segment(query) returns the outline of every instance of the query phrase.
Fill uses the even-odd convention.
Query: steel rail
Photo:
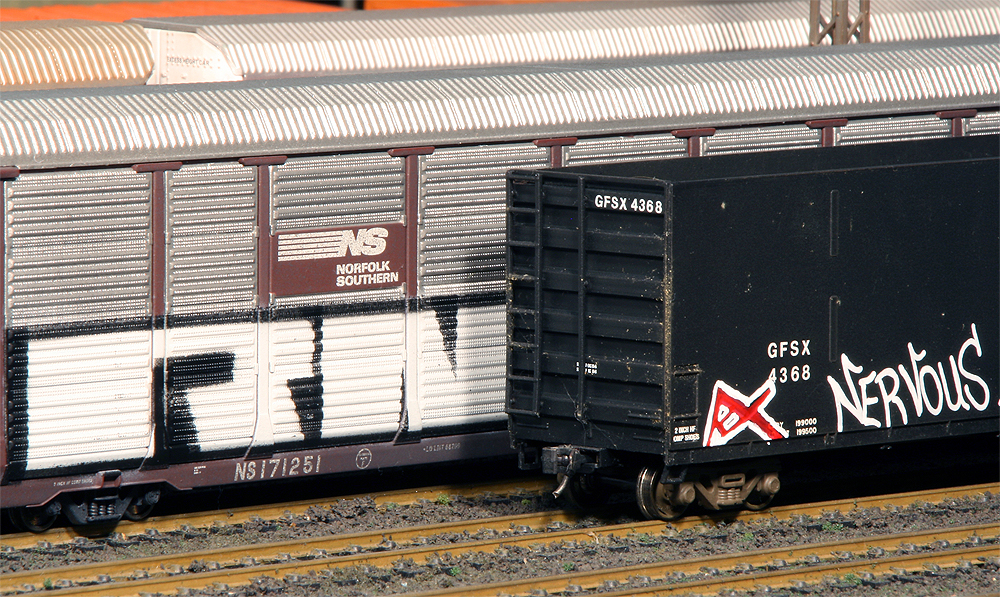
[[[352,534],[343,536],[281,542],[246,548],[227,548],[110,563],[103,563],[15,573],[4,575],[7,587],[30,585],[56,577],[63,583],[95,582],[99,577],[124,579],[146,577],[147,592],[155,577],[182,572],[185,566],[196,560],[213,562],[220,569],[240,566],[240,562],[271,559],[284,560],[327,551],[338,551],[355,547],[376,547],[386,541],[403,542],[429,536],[489,529],[501,531],[516,527],[528,527],[536,531],[550,526],[554,523],[571,523],[578,519],[574,513],[544,513],[536,516],[516,516]],[[290,562],[273,569],[274,574],[285,567],[297,571],[305,566],[311,569],[361,564],[384,565],[403,557],[424,561],[432,554],[447,551],[453,554],[482,550],[500,545],[549,543],[559,541],[590,541],[619,533],[660,533],[668,529],[667,523],[653,521],[614,525],[605,527],[525,535],[468,542],[442,550],[439,546],[386,551],[374,554],[360,554],[303,562]],[[948,499],[953,490],[945,492],[912,492],[883,499],[881,504]],[[818,512],[872,506],[863,500],[841,500],[811,505],[811,511]],[[171,587],[182,581],[185,586],[198,575],[190,574],[166,578]],[[272,573],[272,565],[265,565],[247,573],[249,578]],[[673,528],[689,528],[702,523],[701,519],[691,519],[675,524]],[[768,517],[769,513],[741,513],[737,518],[743,520]],[[229,578],[237,569],[215,571]],[[789,514],[804,514],[801,507]],[[112,585],[102,584],[103,589],[110,589]],[[985,486],[964,489],[980,489]]]
[[[832,576],[866,572],[878,575],[904,570],[908,572],[936,565],[943,568],[956,566],[962,563],[996,557],[997,545],[989,545],[945,550],[941,552],[911,554],[881,558],[864,557],[860,559],[819,564],[803,563],[782,570],[767,569],[768,562],[759,558],[771,556],[766,552],[693,560],[678,561],[662,565],[642,565],[598,571],[585,576],[568,574],[555,577],[529,579],[508,583],[458,587],[445,590],[413,593],[409,597],[449,597],[456,595],[471,597],[484,597],[529,595],[536,591],[561,592],[574,585],[584,590],[595,589],[610,579],[630,585],[628,589],[600,593],[602,597],[653,596],[684,594],[717,595],[720,590],[752,590],[761,586],[778,587],[792,586],[799,582],[818,582]],[[655,586],[637,586],[630,580],[640,577],[665,579],[666,575],[676,573],[699,574],[706,565],[728,572],[711,579],[678,582]],[[806,551],[812,545],[799,548],[772,550],[776,553]],[[741,573],[736,570],[741,565],[762,569]],[[831,547],[847,547],[833,544],[822,544]],[[828,559],[840,559],[843,555],[839,555]]]
[[[582,517],[580,513],[556,511],[525,515],[515,515],[471,521],[463,521],[276,542],[266,544],[204,550],[110,562],[102,562],[5,574],[0,595],[11,593],[14,586],[43,584],[47,578],[76,583],[97,581],[99,577],[109,577],[111,581],[143,577],[170,576],[195,561],[202,561],[221,569],[238,566],[249,559],[258,560],[304,558],[328,552],[376,548],[389,540],[395,543],[415,541],[419,538],[484,530],[507,531],[523,527],[522,533],[534,532],[518,539],[502,538],[506,544],[515,541],[536,543],[562,533],[539,535],[538,531],[557,523],[575,523]],[[345,556],[334,556],[323,560],[339,566],[390,561],[403,557],[421,558],[444,549],[452,550],[467,546],[471,549],[497,544],[501,539],[465,542],[458,545],[403,549]],[[593,540],[594,529],[565,532],[565,536],[580,540]],[[630,525],[617,525],[601,529],[623,530]]]
[[[536,532],[556,523],[572,524],[579,520],[580,514],[562,512],[539,513],[403,528],[376,530],[343,535],[276,542],[248,547],[221,548],[153,557],[20,572],[5,575],[6,586],[41,584],[54,576],[61,580],[75,583],[96,581],[100,577],[123,579],[170,574],[172,570],[182,570],[196,560],[211,562],[221,568],[237,566],[240,561],[303,558],[312,553],[338,551],[354,548],[372,549],[389,540],[399,543],[423,537],[452,533],[476,532],[482,529],[500,531],[516,527],[526,528]],[[848,511],[855,508],[908,504],[919,501],[935,502],[997,488],[988,484],[960,488],[909,492],[901,494],[825,502],[800,506],[782,506],[763,512],[740,511],[682,519],[671,524],[675,529],[682,530],[708,522],[714,524],[724,519],[748,522],[765,518],[785,518],[792,515],[815,515],[833,511]],[[663,532],[667,524],[659,521],[646,521],[602,527],[601,533],[608,535],[624,532],[654,534]],[[590,540],[596,531],[588,528],[581,539],[572,531],[545,534],[544,540]],[[403,492],[413,496],[440,495],[437,487],[424,490]],[[379,496],[383,504],[398,498],[399,492],[388,492]],[[473,488],[463,488],[471,494]],[[414,501],[426,498],[414,496]],[[0,590],[1,595],[10,591]],[[164,528],[160,532],[170,532]]]
[[[552,481],[545,478],[530,478],[511,482],[462,485],[449,485],[338,497],[327,500],[306,500],[279,504],[263,508],[252,506],[198,514],[182,514],[151,518],[137,522],[122,521],[114,530],[127,537],[144,533],[149,527],[163,533],[192,528],[209,528],[216,525],[241,524],[255,519],[276,520],[292,515],[302,515],[311,507],[347,500],[371,497],[380,508],[390,504],[405,505],[418,503],[422,500],[433,501],[442,495],[472,497],[489,493],[501,495],[537,494],[553,487]],[[811,504],[778,506],[759,512],[737,510],[689,515],[672,523],[678,528],[687,528],[703,523],[715,524],[722,520],[750,521],[765,518],[783,518],[793,514],[812,515],[835,511],[844,512],[857,508],[904,506],[921,501],[932,503],[987,492],[1000,493],[1000,484],[985,483],[975,485],[828,501]],[[41,534],[27,533],[8,534],[0,538],[0,550],[33,548],[42,540],[54,545],[70,542],[81,535],[71,528],[51,530]]]
[[[188,528],[209,528],[215,525],[229,525],[247,523],[254,519],[275,520],[292,515],[303,515],[309,508],[353,499],[372,498],[377,506],[384,507],[388,504],[404,505],[415,504],[423,500],[433,501],[443,495],[451,497],[474,497],[486,494],[504,495],[539,494],[553,486],[551,479],[531,477],[523,479],[493,483],[480,483],[464,485],[445,485],[397,490],[375,493],[332,497],[325,499],[304,500],[265,506],[250,506],[193,514],[180,514],[151,518],[136,522],[122,520],[113,531],[128,536],[143,534],[149,527],[164,533]],[[5,535],[0,539],[0,550],[25,549],[35,546],[40,540],[53,544],[68,543],[77,538],[85,536],[70,527],[50,530],[40,534],[30,533],[17,533]]]
[[[552,591],[562,590],[568,585],[595,586],[608,580],[623,582],[636,575],[659,576],[681,572],[686,575],[697,574],[704,567],[735,569],[736,565],[762,567],[781,560],[807,564],[810,557],[840,562],[848,552],[853,555],[877,548],[893,549],[901,544],[928,545],[937,542],[959,543],[976,536],[995,543],[987,548],[993,554],[996,550],[995,542],[1000,536],[1000,528],[993,524],[986,524],[844,540],[696,558],[655,564],[648,564],[547,577],[523,579],[505,583],[461,587],[433,593],[443,595],[493,596],[497,594],[518,594],[540,589]],[[104,595],[115,597],[138,595],[142,593],[165,593],[186,589],[197,590],[218,584],[237,585],[248,584],[255,578],[266,576],[279,579],[291,575],[317,574],[329,569],[364,565],[384,568],[401,559],[411,559],[422,564],[437,554],[448,553],[454,556],[496,548],[570,541],[592,540],[614,534],[603,528],[467,542],[456,545],[434,546],[323,558],[313,560],[225,569],[183,575],[150,577],[118,583],[104,583],[45,591],[45,595]]]

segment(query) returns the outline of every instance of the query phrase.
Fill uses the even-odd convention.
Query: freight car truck
[[[650,518],[674,518],[695,500],[709,508],[766,506],[781,486],[777,474],[783,457],[810,452],[998,432],[998,296],[998,188],[998,136],[985,136],[689,159],[637,162],[573,169],[511,172],[508,177],[508,360],[507,405],[512,436],[525,467],[537,466],[560,477],[560,489],[579,501],[597,497],[600,478],[630,475],[641,511]]]

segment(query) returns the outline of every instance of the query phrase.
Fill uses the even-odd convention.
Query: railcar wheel
[[[570,480],[562,495],[569,505],[581,509],[587,509],[605,506],[610,495],[610,490],[591,474],[576,474]],[[565,475],[557,475],[557,481],[561,484]]]
[[[774,495],[765,495],[755,490],[756,491],[751,492],[744,501],[744,506],[747,510],[756,511],[762,510],[768,507],[774,498]]]
[[[44,507],[24,507],[14,508],[9,511],[10,518],[15,527],[24,531],[35,533],[40,533],[45,531],[52,527],[58,517],[58,512],[53,512],[51,508],[42,506]]]
[[[125,519],[135,522],[144,520],[148,518],[156,504],[160,501],[161,489],[155,488],[147,491],[140,490],[133,493],[129,504],[125,509],[122,514]]]
[[[777,473],[768,473],[763,475],[754,488],[744,500],[744,506],[747,510],[758,511],[765,509],[770,505],[776,494],[780,489],[780,483]]]
[[[660,484],[659,480],[662,472],[662,466],[645,466],[640,471],[636,484],[636,497],[639,508],[643,515],[648,519],[673,520],[679,518],[686,509],[686,505],[678,506],[671,503],[670,496],[675,490],[675,486],[671,484]]]
[[[133,501],[123,512],[123,518],[134,522],[138,522],[147,519],[156,504],[150,504]]]

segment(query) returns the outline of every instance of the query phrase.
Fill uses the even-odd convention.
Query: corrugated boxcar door
[[[151,259],[150,230],[151,176],[126,169],[25,173],[5,185],[6,223],[6,304],[9,460],[12,464],[28,471],[56,467],[131,461],[144,458],[151,442],[151,365],[152,337],[150,283]]]
[[[181,454],[246,449],[253,435],[257,415],[256,210],[256,169],[231,162],[187,166],[168,174],[167,201],[167,313],[165,361],[163,392],[166,448]]]
[[[421,157],[419,293],[423,299],[430,299],[419,313],[419,392],[424,427],[440,427],[504,419],[505,357],[504,265],[506,172],[512,168],[543,168],[549,165],[548,149],[527,144],[437,150],[433,154]]]
[[[369,291],[332,286],[319,293],[275,298],[279,307],[303,307],[339,304],[336,314],[295,317],[279,316],[271,335],[271,358],[274,368],[268,393],[275,442],[314,441],[331,438],[391,436],[399,429],[402,410],[402,380],[405,352],[402,285]],[[404,217],[403,160],[384,152],[298,158],[292,158],[274,169],[273,196],[274,225],[278,234],[300,231],[400,225]],[[330,259],[330,246],[313,247],[316,259]]]

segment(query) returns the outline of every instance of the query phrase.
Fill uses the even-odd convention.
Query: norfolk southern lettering
[[[399,282],[399,273],[392,271],[389,260],[356,263],[338,264],[336,268],[337,277],[336,282],[337,287],[364,286]]]

